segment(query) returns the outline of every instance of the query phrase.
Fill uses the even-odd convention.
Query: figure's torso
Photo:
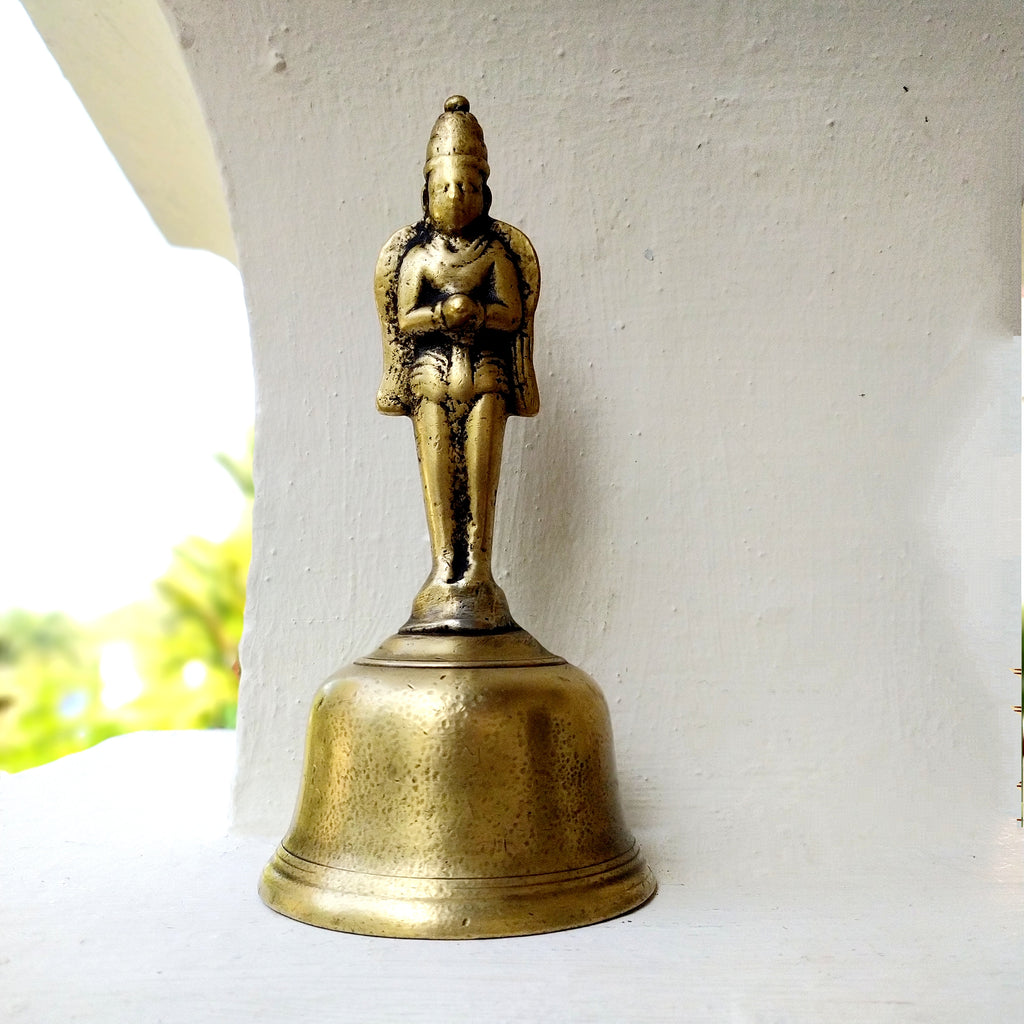
[[[516,280],[515,268],[503,246],[495,239],[486,237],[469,241],[454,248],[448,239],[438,235],[412,249],[403,260],[402,274],[410,272],[418,278],[419,286],[415,302],[416,307],[431,307],[437,302],[454,295],[466,295],[485,306],[504,301],[498,290],[498,282],[505,280]]]

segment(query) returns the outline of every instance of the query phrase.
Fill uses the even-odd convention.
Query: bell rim
[[[291,919],[335,931],[394,938],[462,939],[509,937],[552,932],[599,923],[635,910],[653,897],[658,886],[636,840],[624,852],[592,865],[543,874],[500,877],[440,878],[380,875],[327,866],[297,857],[280,844],[261,876],[258,893],[269,908]]]

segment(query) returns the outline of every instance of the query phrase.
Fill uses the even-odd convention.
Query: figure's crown
[[[485,178],[490,174],[487,162],[487,152],[482,130],[475,116],[470,111],[469,102],[464,96],[454,95],[445,100],[443,113],[437,118],[428,141],[424,171],[425,178],[439,159],[447,157],[457,157],[477,167]]]

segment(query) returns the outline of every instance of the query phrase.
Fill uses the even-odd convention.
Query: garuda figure
[[[539,268],[533,247],[522,231],[489,217],[488,163],[482,131],[464,96],[449,97],[431,132],[424,169],[423,220],[394,234],[381,251],[375,274],[375,295],[383,333],[384,371],[376,405],[383,414],[409,416],[413,422],[432,552],[433,570],[414,601],[412,615],[402,632],[493,632],[515,628],[504,594],[493,578],[491,564],[494,513],[505,425],[509,415],[535,416],[540,405],[532,359],[534,313],[539,293]]]

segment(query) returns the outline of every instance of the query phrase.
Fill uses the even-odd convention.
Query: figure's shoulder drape
[[[500,239],[513,257],[521,284],[522,314],[521,326],[516,336],[512,355],[513,363],[514,393],[509,411],[515,415],[526,416],[536,416],[540,406],[539,394],[533,360],[533,323],[540,290],[540,273],[538,260],[532,244],[525,234],[516,227],[500,221],[494,221],[492,229],[496,237]]]
[[[403,258],[413,246],[419,233],[419,225],[412,225],[395,232],[383,247],[378,258],[374,278],[375,299],[382,332],[383,354],[383,374],[377,397],[377,407],[380,412],[389,415],[409,415],[412,401],[409,379],[413,355],[411,340],[400,333],[398,327],[397,296],[399,274]]]

